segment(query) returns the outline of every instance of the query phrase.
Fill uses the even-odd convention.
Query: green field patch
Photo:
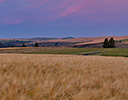
[[[50,50],[37,52],[30,52],[26,54],[68,54],[81,55],[87,53],[95,52],[99,51],[103,51],[105,49],[97,48],[71,48],[69,49],[54,50]]]
[[[107,51],[102,53],[101,56],[115,56],[128,57],[128,49],[124,48],[113,48],[115,49],[111,49]]]
[[[57,54],[72,55],[81,55],[85,56],[90,55],[107,56],[115,56],[128,57],[128,49],[124,48],[76,48],[60,47],[34,47],[30,48],[26,47],[28,48],[24,48],[10,49],[2,49],[1,48],[0,53],[8,53],[23,54]]]

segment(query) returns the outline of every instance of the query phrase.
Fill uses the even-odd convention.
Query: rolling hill
[[[80,47],[96,48],[101,48],[104,40],[105,38],[109,38],[113,37],[116,41],[116,46],[119,48],[128,48],[128,36],[111,36],[107,37],[99,37],[83,38],[75,38],[71,37],[61,38],[40,38],[42,37],[34,38],[18,39],[0,39],[0,45],[1,49],[3,47],[22,47],[23,43],[24,43],[29,47],[33,47],[35,42],[38,42],[40,47],[78,47],[82,48]]]

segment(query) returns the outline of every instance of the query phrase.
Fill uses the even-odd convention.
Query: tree
[[[39,47],[38,43],[36,42],[34,46],[37,47]]]
[[[116,46],[115,45],[115,41],[112,37],[109,41],[109,48],[115,48]]]
[[[103,46],[103,48],[115,48],[116,47],[115,44],[115,40],[112,38],[110,38],[109,42],[107,37],[104,41]]]
[[[104,41],[103,46],[103,48],[109,48],[109,44],[108,39],[107,37]]]
[[[23,43],[22,47],[23,46],[24,47],[28,47]]]

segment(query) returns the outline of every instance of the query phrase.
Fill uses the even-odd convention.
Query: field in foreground
[[[109,57],[91,56],[87,56],[65,55],[39,55],[12,54],[1,54],[0,57],[0,100],[128,100],[128,59],[126,58],[116,57]]]

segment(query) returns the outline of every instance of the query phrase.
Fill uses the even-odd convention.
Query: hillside
[[[0,39],[0,47],[21,47],[24,42],[28,47],[33,47],[35,42],[38,42],[40,47],[80,47],[101,48],[102,46],[102,44],[105,38],[111,38],[109,37],[100,37],[84,38],[74,38],[70,37],[62,38],[44,38],[38,37],[40,38],[36,38],[20,39]],[[116,41],[116,46],[119,48],[128,48],[128,36],[112,36]]]

